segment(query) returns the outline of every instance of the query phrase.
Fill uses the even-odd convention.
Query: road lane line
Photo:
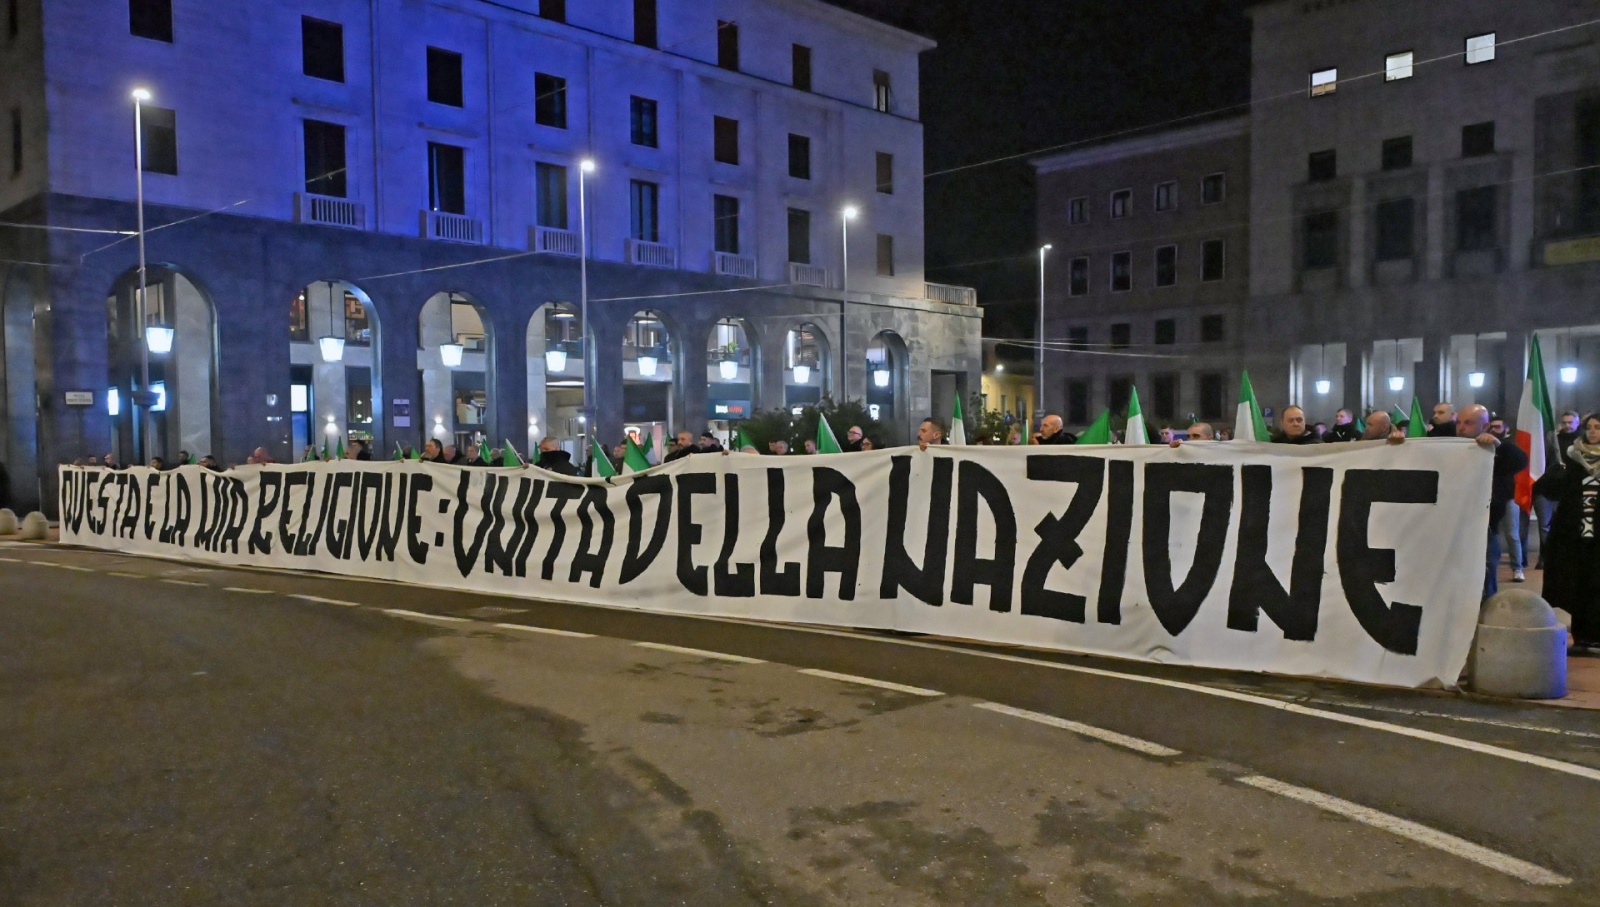
[[[205,583],[174,579],[161,579],[160,582],[176,585],[194,587],[202,587],[206,585]]]
[[[974,704],[977,708],[1067,730],[1111,744],[1153,756],[1170,757],[1181,755],[1181,751],[1138,738],[1046,714],[1019,709],[995,703],[985,702]]]
[[[897,692],[926,697],[939,697],[946,694],[938,691],[853,675],[832,672],[819,669],[799,669],[800,673],[825,679],[829,679],[846,683],[876,687]]]
[[[1314,790],[1285,783],[1265,776],[1253,775],[1238,779],[1241,783],[1308,804],[1470,861],[1534,885],[1549,886],[1570,885],[1573,880],[1536,865],[1489,849],[1444,832]]]
[[[30,563],[28,560],[5,557],[0,557],[0,562],[14,563],[25,564]]]
[[[501,623],[493,625],[498,628],[573,638],[594,638],[594,634],[525,625]]]
[[[1522,722],[1458,715],[1433,711],[1408,709],[1374,704],[1331,700],[1317,700],[1320,704],[1333,708],[1347,708],[1426,718],[1477,724],[1516,730],[1585,738],[1600,739],[1600,733],[1536,725]]]
[[[243,587],[224,587],[222,591],[247,594],[271,594],[272,590]]]
[[[450,616],[429,614],[401,609],[383,609],[383,612],[394,616],[412,618],[450,622],[472,622],[468,619]]]
[[[746,664],[765,664],[765,660],[736,655],[699,649],[647,642],[637,642],[633,644],[638,647],[693,656]]]
[[[95,572],[93,568],[79,566],[66,564],[57,565],[63,569],[79,572]],[[120,574],[112,573],[109,575],[122,575],[139,577],[139,574]]]
[[[289,597],[310,602],[336,605],[346,607],[360,607],[359,603],[350,601],[328,598],[305,594],[291,594]]]

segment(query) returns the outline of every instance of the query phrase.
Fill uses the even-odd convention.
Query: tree
[[[1007,414],[1000,410],[984,408],[984,394],[975,392],[971,396],[969,406],[964,409],[964,415],[967,425],[969,443],[976,444],[1005,445],[1012,426],[1007,420]]]
[[[865,434],[881,446],[891,443],[884,435],[884,425],[871,417],[863,401],[853,400],[835,404],[829,397],[823,397],[818,405],[806,405],[796,417],[787,409],[773,409],[759,412],[737,425],[762,453],[771,441],[782,440],[787,442],[791,450],[803,450],[804,440],[816,440],[819,415],[825,413],[831,426],[842,444],[846,441],[846,433],[850,425],[860,426]]]

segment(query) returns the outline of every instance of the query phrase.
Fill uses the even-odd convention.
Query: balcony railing
[[[822,287],[827,287],[828,273],[825,267],[809,264],[790,262],[788,266],[790,284]]]
[[[423,238],[481,245],[484,241],[483,225],[481,221],[463,215],[427,210],[421,211],[421,234]]]
[[[334,226],[353,229],[366,229],[365,208],[363,204],[345,199],[300,192],[295,194],[295,218],[297,222]]]
[[[626,259],[629,264],[665,268],[675,268],[677,264],[677,256],[675,247],[665,244],[634,239],[628,239],[626,245]]]
[[[529,248],[534,252],[577,257],[581,252],[580,235],[575,231],[539,226],[530,228]]]
[[[925,288],[925,298],[954,305],[973,306],[977,305],[977,294],[975,288],[930,283],[926,283]]]
[[[755,257],[715,251],[712,254],[712,271],[719,275],[753,279],[757,276],[757,263]]]

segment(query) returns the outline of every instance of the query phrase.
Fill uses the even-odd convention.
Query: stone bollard
[[[1485,602],[1481,610],[1472,659],[1472,687],[1477,692],[1496,696],[1531,699],[1552,699],[1565,697],[1567,690],[1567,631],[1557,620],[1554,609],[1538,595],[1526,589],[1503,590]]]
[[[41,540],[47,538],[48,528],[48,521],[42,512],[35,511],[28,514],[21,522],[21,540]]]
[[[10,535],[19,532],[19,526],[17,518],[15,514],[12,510],[5,508],[0,508],[0,535]]]

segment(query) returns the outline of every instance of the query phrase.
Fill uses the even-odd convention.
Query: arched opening
[[[184,273],[164,264],[147,267],[142,318],[137,270],[130,272],[117,282],[107,299],[108,359],[107,410],[113,422],[114,451],[123,463],[144,463],[159,455],[170,466],[187,453],[192,460],[221,448],[215,429],[217,401],[217,352],[215,310],[210,297]]]
[[[786,408],[816,404],[831,390],[831,380],[834,370],[826,338],[817,325],[806,323],[791,329],[786,333],[783,358],[784,402]]]
[[[482,306],[463,293],[441,292],[429,297],[419,316],[419,336],[418,367],[422,375],[423,396],[422,441],[432,438],[463,451],[469,444],[500,436],[493,422],[492,396],[493,378],[491,347],[493,342],[491,325]]]
[[[546,436],[554,437],[577,459],[581,459],[580,441],[587,433],[582,410],[584,395],[586,342],[581,314],[576,306],[566,302],[550,302],[540,307],[530,319],[527,335],[528,375],[528,449],[532,450]]]
[[[339,280],[319,280],[303,288],[291,301],[289,315],[290,351],[290,423],[291,449],[300,457],[310,448],[333,453],[352,440],[372,442],[374,399],[381,399],[378,347],[378,318],[369,296],[355,285]]]
[[[675,370],[671,347],[671,337],[660,314],[653,311],[639,311],[626,324],[623,340],[623,413],[626,430],[631,434],[636,428],[641,436],[648,437],[658,425],[664,434],[671,435],[675,422],[673,408],[673,392]]]
[[[887,425],[902,427],[907,419],[904,403],[907,383],[905,345],[900,336],[891,331],[880,331],[868,344],[866,358],[867,377],[866,388],[866,401],[870,416]]]
[[[708,334],[706,346],[707,415],[713,432],[726,444],[730,438],[731,423],[750,418],[753,414],[761,365],[758,346],[748,323],[742,319],[727,318],[718,321]]]

